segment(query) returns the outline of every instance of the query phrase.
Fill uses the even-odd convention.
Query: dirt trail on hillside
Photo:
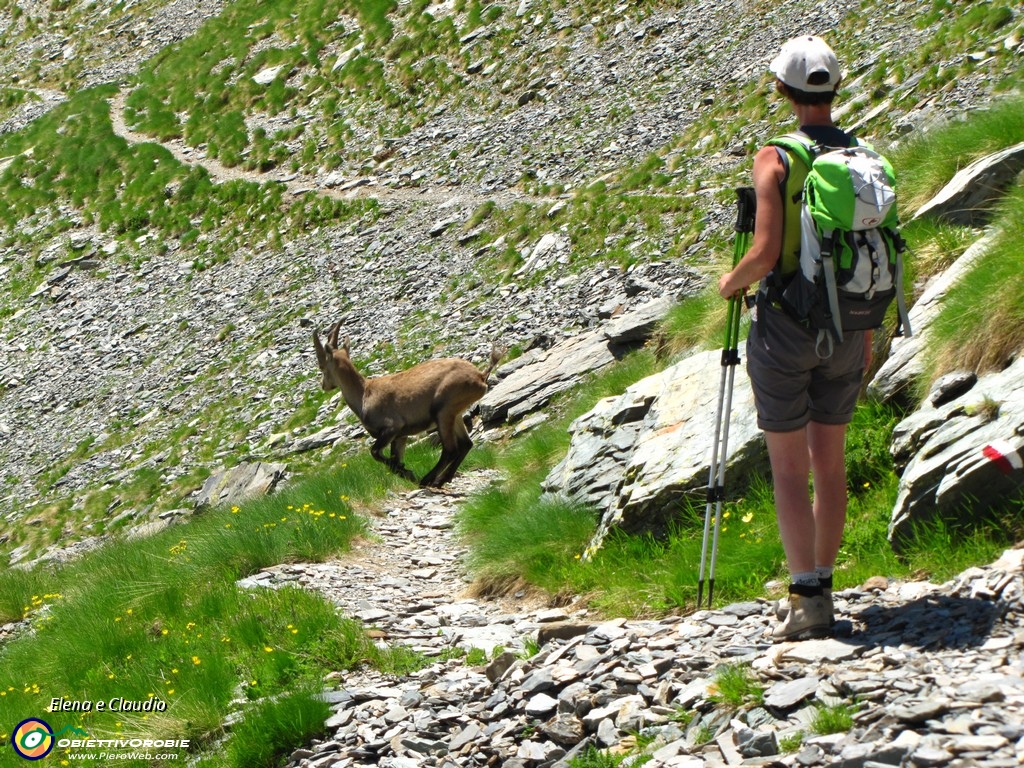
[[[215,182],[219,183],[235,180],[244,180],[259,184],[276,182],[284,185],[292,195],[315,194],[346,200],[366,198],[441,206],[450,204],[454,201],[474,206],[491,201],[505,208],[516,202],[526,202],[534,204],[553,203],[554,199],[530,196],[511,190],[481,193],[454,186],[397,187],[383,185],[377,178],[370,176],[355,177],[337,185],[325,186],[322,179],[316,176],[277,169],[264,173],[237,167],[230,167],[207,155],[204,150],[189,147],[180,139],[161,141],[130,129],[125,119],[125,93],[121,91],[109,101],[111,122],[114,133],[132,144],[147,143],[159,143],[184,165],[198,165],[204,167]]]

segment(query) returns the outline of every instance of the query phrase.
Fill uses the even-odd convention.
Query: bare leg
[[[783,433],[765,433],[773,474],[777,517],[781,538],[791,573],[811,572],[818,566],[833,566],[842,540],[847,508],[847,496],[845,462],[845,425],[829,425],[812,422],[804,429]],[[812,502],[808,484],[812,476],[814,493]]]
[[[765,432],[773,477],[776,512],[779,530],[790,573],[811,572],[815,567],[815,522],[810,495],[809,484],[811,465],[807,428],[789,432]]]
[[[811,422],[807,430],[814,492],[813,508],[815,539],[815,566],[834,566],[836,557],[841,545],[847,510],[847,482],[845,466],[845,443],[846,425],[829,425]]]

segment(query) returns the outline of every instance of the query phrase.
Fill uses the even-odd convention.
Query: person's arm
[[[774,146],[766,146],[756,154],[753,165],[753,180],[757,208],[754,233],[751,247],[732,270],[721,277],[719,283],[719,294],[726,299],[745,292],[750,285],[758,282],[774,268],[781,252],[784,209],[779,187],[786,170]]]

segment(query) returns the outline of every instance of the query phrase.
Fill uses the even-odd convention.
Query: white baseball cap
[[[786,85],[799,90],[809,92],[830,92],[835,90],[841,79],[839,62],[834,52],[820,37],[805,35],[787,41],[770,65],[769,70]]]

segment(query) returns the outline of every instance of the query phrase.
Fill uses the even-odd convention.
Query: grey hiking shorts
[[[842,343],[835,344],[831,356],[823,359],[818,355],[818,332],[806,327],[766,301],[759,301],[746,345],[747,369],[754,395],[759,428],[772,432],[785,432],[800,429],[811,421],[826,424],[846,424],[850,422],[859,394],[864,371],[864,331],[846,332]]]

